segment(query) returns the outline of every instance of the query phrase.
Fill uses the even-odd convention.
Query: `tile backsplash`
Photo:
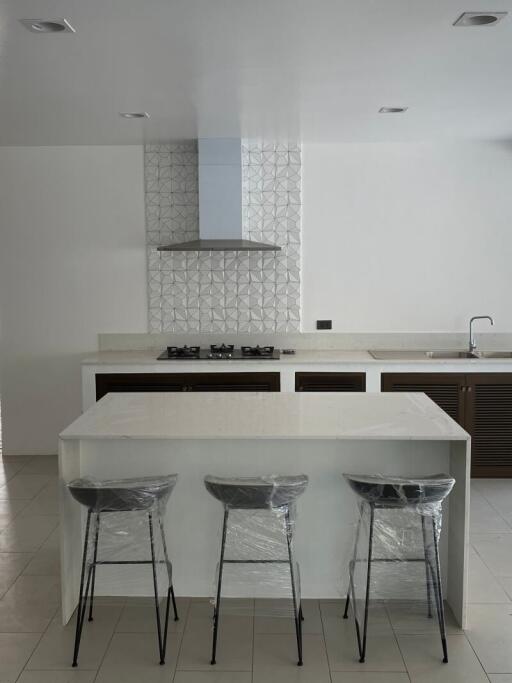
[[[277,244],[283,248],[280,252],[158,252],[157,246],[196,239],[199,235],[197,143],[192,142],[145,146],[145,182],[149,312],[149,331],[155,333],[164,332],[187,333],[283,333],[300,331],[301,313],[300,289],[301,280],[301,147],[297,145],[242,141],[243,200],[242,215],[244,238]]]

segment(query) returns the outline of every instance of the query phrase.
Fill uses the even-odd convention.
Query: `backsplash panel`
[[[145,146],[145,163],[146,232],[148,268],[149,332],[202,333],[284,333],[300,331],[301,241],[301,149],[299,145],[286,145],[244,141],[242,149],[243,196],[242,217],[244,238],[279,244],[281,252],[158,252],[157,246],[196,239],[199,235],[197,143],[193,142]]]

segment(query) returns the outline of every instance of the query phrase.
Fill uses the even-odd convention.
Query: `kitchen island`
[[[179,479],[167,510],[167,536],[174,569],[174,586],[178,596],[211,596],[219,545],[220,505],[204,490],[203,479],[206,474],[231,477],[272,474],[308,474],[311,481],[300,501],[296,540],[297,557],[301,565],[302,595],[306,598],[338,598],[343,584],[342,571],[346,569],[357,503],[342,476],[342,472],[377,473],[406,476],[449,472],[457,481],[446,507],[441,553],[446,581],[446,597],[459,624],[465,626],[466,606],[470,450],[468,434],[424,394],[332,393],[200,393],[121,393],[106,395],[60,434],[59,454],[61,525],[62,615],[66,624],[77,605],[85,511],[70,496],[66,484],[80,475],[102,479],[178,473]],[[143,579],[135,584],[101,576],[95,592],[99,595],[137,595],[150,594],[151,584]]]

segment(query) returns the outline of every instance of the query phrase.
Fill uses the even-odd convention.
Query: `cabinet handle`
[[[467,388],[466,386],[461,386],[461,392],[464,392],[462,393],[466,392]]]
[[[472,391],[472,387],[470,386],[469,386],[465,388],[468,390],[466,391],[470,392]]]

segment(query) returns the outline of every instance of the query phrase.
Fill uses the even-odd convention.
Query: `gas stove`
[[[208,349],[203,349],[199,346],[185,346],[181,347],[173,346],[169,346],[158,356],[157,360],[181,361],[190,360],[277,360],[280,356],[280,352],[272,346],[244,346],[237,348],[231,344],[223,344],[212,344]]]

